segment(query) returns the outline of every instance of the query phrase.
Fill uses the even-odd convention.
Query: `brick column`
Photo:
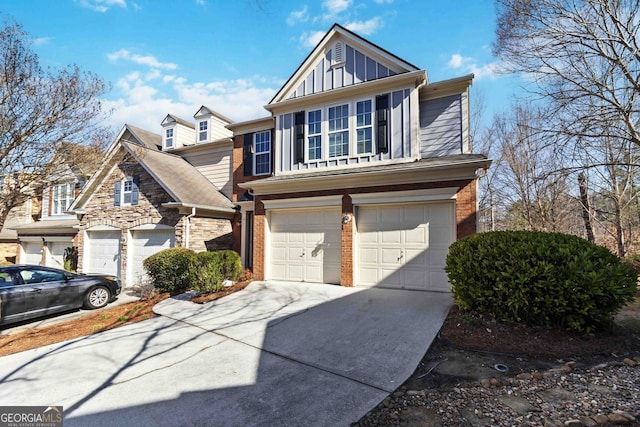
[[[253,265],[253,278],[256,280],[265,280],[265,243],[266,219],[264,206],[259,197],[254,198],[254,230]]]
[[[456,209],[457,233],[457,239],[460,239],[469,235],[476,233],[477,224],[476,221],[476,180],[471,180],[457,192]]]
[[[341,286],[350,287],[354,286],[353,273],[353,226],[354,220],[352,198],[347,194],[345,194],[342,199],[342,217],[347,215],[351,218],[346,224],[342,221],[341,246]]]

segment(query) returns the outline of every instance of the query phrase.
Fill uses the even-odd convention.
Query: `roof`
[[[39,234],[46,233],[66,233],[77,232],[77,227],[80,222],[76,219],[67,219],[63,220],[43,220],[31,223],[13,227],[19,235],[29,234],[30,232]]]
[[[147,148],[160,150],[162,147],[162,137],[159,135],[132,125],[125,124],[125,128],[127,128],[140,144],[142,144]]]
[[[230,200],[220,193],[219,189],[195,168],[180,156],[143,147],[123,141],[122,145],[176,202],[186,205],[199,206],[215,209],[233,209],[234,206]]]
[[[205,110],[212,115],[220,119],[221,120],[230,124],[234,123],[234,121],[212,109],[204,105],[202,105],[194,115],[194,119],[200,116],[200,115],[204,115],[207,113],[199,114],[204,110]]]
[[[192,123],[179,117],[175,116],[171,114],[167,114],[167,115],[163,121],[162,124],[169,118],[180,124],[190,128],[195,129],[195,125]]]
[[[5,228],[0,231],[0,242],[16,242],[17,240],[17,233],[16,231],[12,229]]]

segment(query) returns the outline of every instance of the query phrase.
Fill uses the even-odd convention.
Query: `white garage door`
[[[341,233],[340,210],[335,208],[329,209],[316,209],[310,210],[290,210],[286,211],[276,210],[272,211],[270,218],[271,242],[271,279],[278,280],[300,281],[320,283],[340,284],[341,250]]]
[[[40,265],[42,258],[42,252],[43,244],[40,242],[22,242],[22,247],[24,252],[24,256],[21,260],[23,264]]]
[[[64,267],[64,255],[66,248],[73,246],[73,242],[47,242],[49,253],[49,257],[47,265],[51,267],[63,269]]]
[[[85,247],[84,264],[83,271],[86,273],[101,273],[114,275],[120,277],[120,261],[121,257],[120,244],[121,230],[112,230],[102,231],[87,231],[87,244]]]
[[[359,271],[358,281],[360,285],[372,286],[379,285],[386,287],[426,290],[449,291],[450,287],[444,268],[449,245],[454,241],[454,210],[453,203],[430,203],[426,204],[394,205],[357,208],[357,220]]]
[[[136,284],[143,280],[146,276],[143,266],[143,260],[163,249],[169,248],[174,246],[175,238],[173,229],[167,229],[165,230],[138,230],[132,231],[132,236],[130,260],[130,269],[127,278],[127,285],[131,286]]]

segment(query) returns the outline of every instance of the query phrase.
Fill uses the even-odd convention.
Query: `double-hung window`
[[[173,145],[174,137],[174,130],[175,129],[171,128],[165,130],[165,147],[168,148],[172,148],[174,144]]]
[[[123,196],[122,203],[124,205],[129,205],[132,203],[132,199],[133,187],[134,186],[132,177],[128,177],[124,180],[123,185],[123,193],[122,198]]]
[[[307,131],[308,143],[308,159],[309,161],[322,159],[322,117],[321,110],[308,111],[308,127]]]
[[[373,153],[373,126],[372,124],[373,108],[371,100],[366,100],[364,101],[360,101],[356,103],[356,136],[357,154]]]
[[[208,139],[208,120],[204,120],[199,122],[199,139],[198,137],[199,142],[207,141]]]
[[[345,104],[340,106],[328,107],[328,129],[329,157],[337,157],[349,155],[349,104]]]
[[[52,212],[53,215],[59,215],[64,214],[73,201],[73,195],[74,187],[73,183],[64,183],[64,184],[53,185],[52,203],[53,201]]]
[[[271,171],[271,131],[266,131],[264,132],[258,132],[254,134],[254,175],[258,175],[269,174]]]

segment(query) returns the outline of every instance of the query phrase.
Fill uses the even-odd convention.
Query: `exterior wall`
[[[323,137],[323,159],[296,163],[294,156],[295,139],[294,112],[291,112],[277,116],[275,144],[276,152],[279,157],[276,162],[276,173],[299,170],[314,170],[322,168],[369,163],[385,160],[391,160],[417,156],[411,150],[411,106],[410,100],[412,89],[405,88],[391,92],[363,95],[356,98],[332,99],[330,104],[307,108],[305,112],[317,109],[322,109],[323,127],[326,123],[327,106],[333,106],[344,103],[349,104],[350,118],[350,155],[346,157],[328,158],[327,154],[328,141]],[[355,101],[371,99],[373,103],[373,154],[356,154],[355,123]],[[387,153],[376,153],[375,96],[389,94],[389,148]]]
[[[190,150],[179,154],[192,165],[221,191],[226,196],[231,198],[232,194],[232,166],[231,159],[233,151],[233,143],[227,143],[203,144]]]
[[[17,243],[2,242],[0,245],[0,261],[7,261],[11,262],[15,261],[17,264],[19,261],[19,254],[18,247]]]
[[[233,140],[233,162],[232,166],[233,176],[233,188],[232,201],[235,202],[239,201],[240,197],[245,193],[245,190],[239,187],[238,184],[252,181],[260,179],[263,179],[268,176],[263,175],[259,176],[245,176],[243,168],[243,159],[244,135],[236,135]]]
[[[419,132],[420,146],[420,151],[423,158],[428,157],[433,157],[456,154],[461,154],[465,148],[463,145],[463,115],[462,111],[463,101],[461,94],[457,94],[440,98],[427,100],[420,102],[420,128]]]
[[[340,65],[334,64],[333,58],[334,54],[333,50],[334,44],[330,43],[331,48],[314,64],[300,85],[287,96],[287,98],[295,98],[361,83],[398,74],[399,69],[395,70],[396,65],[380,63],[343,41],[344,62]]]
[[[210,140],[214,141],[219,139],[228,138],[232,137],[232,132],[224,127],[229,123],[223,121],[215,116],[211,116],[209,120],[210,132]]]
[[[199,217],[193,217],[190,221],[189,232],[190,236],[189,241],[189,248],[197,252],[210,251],[229,249],[232,247],[232,234],[231,221],[226,219],[205,218]]]
[[[189,127],[183,125],[179,123],[175,124],[174,136],[175,140],[174,143],[174,148],[179,148],[181,147],[195,144],[196,139],[196,135],[195,130]]]
[[[289,199],[305,197],[313,197],[337,195],[343,195],[342,204],[342,215],[353,215],[353,206],[350,195],[354,194],[386,192],[453,187],[459,187],[456,200],[456,233],[457,239],[476,233],[476,180],[465,180],[461,181],[447,181],[428,183],[410,184],[341,189],[281,194],[255,197],[254,224],[254,267],[253,272],[255,280],[265,280],[265,238],[266,218],[263,200]],[[346,224],[342,224],[342,263],[341,286],[353,286],[354,282],[353,273],[353,251],[354,239],[353,220]]]

